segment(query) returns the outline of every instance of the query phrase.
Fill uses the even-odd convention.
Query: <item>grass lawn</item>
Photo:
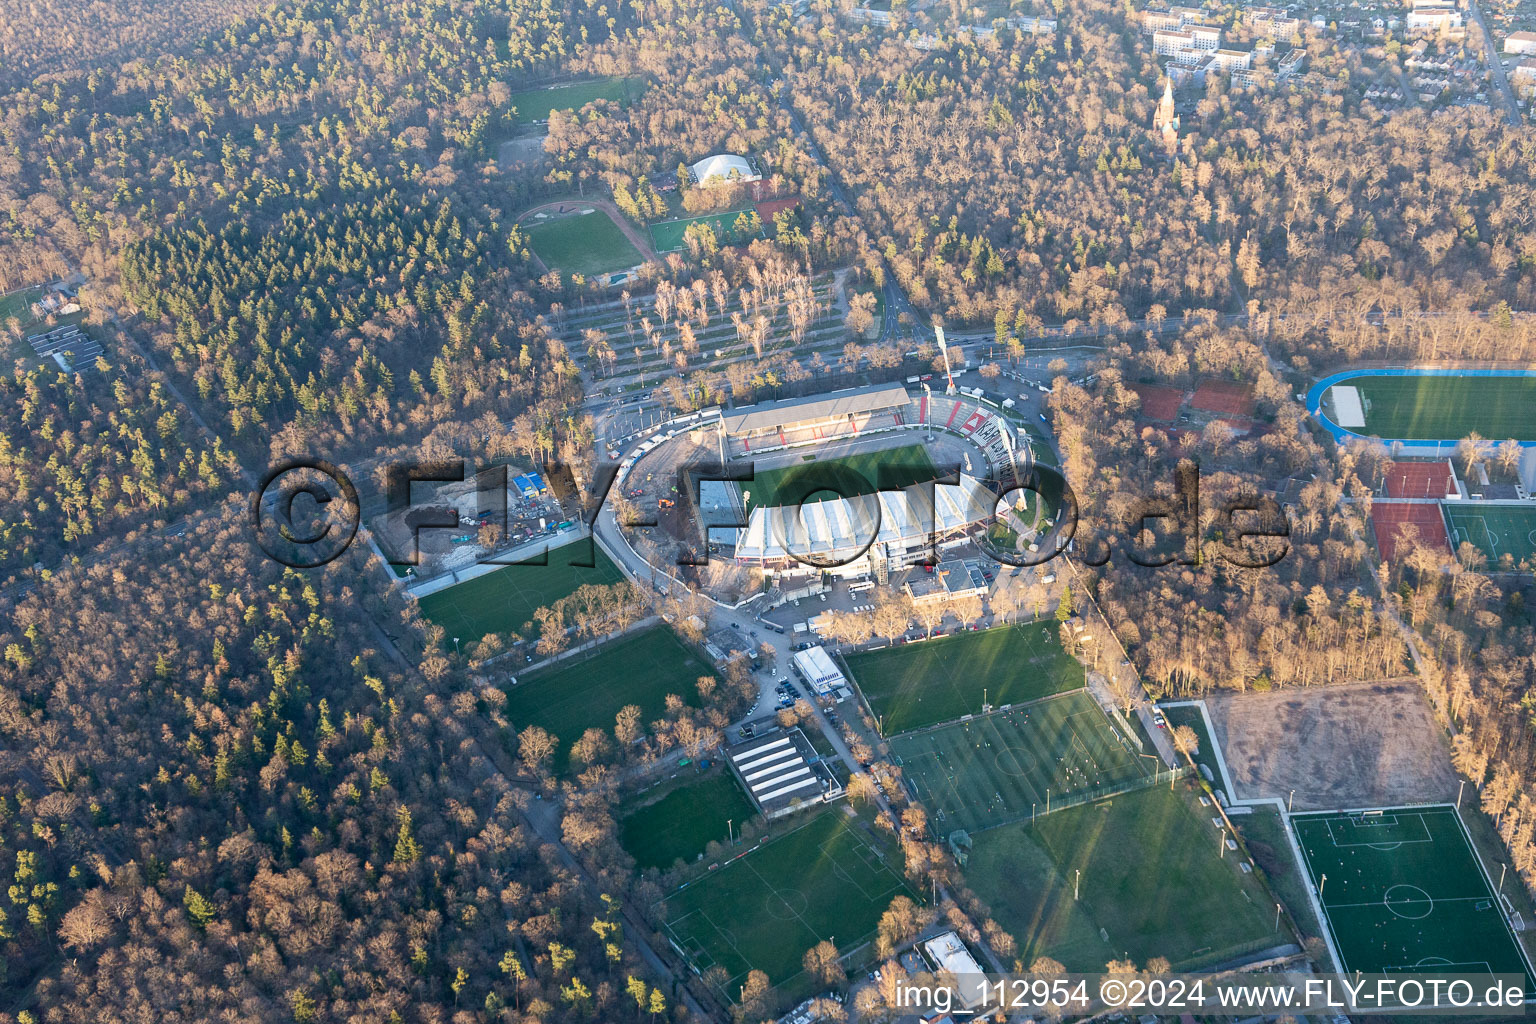
[[[1346,974],[1451,968],[1470,973],[1505,973],[1526,975],[1526,993],[1536,993],[1536,982],[1453,808],[1443,806],[1388,810],[1367,815],[1332,812],[1292,816],[1291,822],[1313,884],[1322,888],[1322,905]]]
[[[15,317],[26,327],[35,321],[30,308],[32,303],[43,295],[43,288],[28,288],[0,297],[0,326],[5,325],[10,318]]]
[[[695,217],[666,221],[652,224],[650,228],[655,249],[659,253],[678,251],[686,248],[684,238],[686,230],[691,224],[710,224],[719,245],[731,245],[744,244],[756,237],[767,237],[764,230],[748,235],[738,231],[736,227],[737,218],[745,214],[755,214],[755,209],[750,205],[740,209]]]
[[[1164,707],[1163,711],[1170,730],[1182,725],[1188,725],[1194,730],[1198,739],[1198,748],[1193,757],[1196,764],[1205,766],[1211,773],[1211,784],[1213,788],[1220,789],[1225,787],[1215,750],[1199,708],[1195,706]]]
[[[1085,686],[1084,667],[1061,648],[1054,618],[974,632],[957,633],[943,638],[847,655],[846,661],[856,683],[876,715],[883,716],[883,734],[890,736],[980,712],[984,697],[993,706],[1016,704]]]
[[[619,840],[624,849],[634,857],[639,868],[669,868],[678,860],[691,862],[701,855],[710,842],[726,842],[730,835],[730,822],[739,831],[743,824],[755,815],[755,811],[734,776],[726,769],[709,776],[688,781],[672,789],[662,797],[626,815],[619,821]]]
[[[1339,381],[1340,386],[1356,386],[1368,405],[1365,428],[1353,428],[1361,433],[1393,439],[1457,441],[1474,431],[1495,442],[1510,438],[1536,442],[1536,377],[1371,376]]]
[[[546,121],[553,110],[576,110],[595,100],[605,99],[617,102],[626,102],[639,96],[645,89],[645,80],[636,78],[611,77],[519,92],[512,94],[511,103],[517,110],[519,122]]]
[[[903,859],[895,843],[837,807],[817,812],[801,826],[696,879],[666,898],[659,909],[668,931],[701,973],[718,964],[727,975],[722,994],[733,1000],[743,977],[752,969],[764,970],[773,984],[793,990],[804,953],[822,940],[833,940],[843,952],[858,947],[873,937],[880,917],[898,894],[916,898],[903,881]]]
[[[1232,819],[1273,891],[1284,904],[1305,937],[1322,937],[1321,927],[1308,896],[1310,885],[1293,853],[1280,811],[1272,806],[1255,806],[1250,814],[1237,816]]]
[[[647,724],[664,716],[666,696],[675,693],[694,706],[699,702],[695,681],[701,676],[714,675],[712,668],[664,626],[655,626],[603,644],[593,653],[572,656],[549,668],[520,677],[519,684],[509,688],[505,713],[517,732],[534,724],[557,736],[562,753],[556,768],[563,767],[564,755],[587,728],[601,728],[611,735],[617,713],[631,703],[642,708],[641,722]]]
[[[590,208],[590,212],[540,221],[531,219],[522,225],[532,249],[549,268],[588,277],[630,268],[644,262],[641,254],[606,213],[598,208]]]
[[[737,485],[750,494],[749,508],[768,507],[872,494],[882,489],[896,489],[937,479],[938,474],[923,445],[909,445],[897,448],[822,459],[809,457],[795,464],[756,472],[753,480]]]
[[[1512,555],[1513,567],[1527,561],[1536,561],[1536,509],[1513,506],[1495,506],[1470,503],[1466,507],[1444,505],[1455,543],[1470,542],[1487,556],[1489,569],[1500,568],[1504,554]]]
[[[1290,941],[1288,933],[1274,931],[1274,906],[1253,876],[1241,874],[1234,851],[1218,857],[1218,833],[1196,802],[1188,785],[1173,791],[1159,785],[1039,818],[977,835],[965,875],[971,888],[991,907],[993,918],[1016,938],[1024,964],[1048,955],[1075,972],[1101,971],[1109,960],[1129,958],[1141,967],[1152,957],[1165,956],[1176,970],[1209,965],[1266,945]]]
[[[1049,813],[1055,808],[1113,794],[1149,781],[1155,759],[1144,757],[1111,724],[1090,694],[1080,690],[1024,706],[893,738],[889,748],[902,769],[910,791],[927,809],[936,839],[960,828],[973,833]]]
[[[491,632],[521,631],[537,608],[550,605],[585,584],[611,584],[622,580],[622,573],[599,548],[579,540],[548,551],[548,565],[511,565],[418,599],[422,615],[430,621],[442,626],[449,638],[457,637],[466,648]],[[574,558],[585,558],[591,552],[596,566],[589,568],[571,565]]]

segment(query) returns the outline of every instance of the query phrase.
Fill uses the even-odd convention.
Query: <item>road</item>
[[[1484,42],[1484,53],[1494,85],[1501,97],[1511,126],[1518,127],[1522,124],[1522,117],[1515,94],[1510,84],[1498,51],[1477,0],[1468,0],[1468,11],[1481,32]]]

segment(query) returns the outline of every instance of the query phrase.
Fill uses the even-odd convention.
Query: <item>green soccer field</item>
[[[659,253],[679,251],[686,247],[685,238],[686,229],[693,224],[709,224],[719,245],[734,245],[745,244],[754,238],[767,237],[761,229],[749,235],[737,230],[737,220],[744,214],[751,215],[756,212],[751,206],[747,208],[702,216],[659,222],[651,225],[650,229],[655,249]]]
[[[1176,970],[1204,967],[1254,950],[1291,941],[1288,933],[1274,931],[1275,908],[1253,875],[1240,873],[1237,851],[1225,850],[1220,834],[1186,785],[1172,791],[1164,784],[1054,813],[1035,822],[1014,824],[976,836],[965,877],[970,888],[990,907],[992,918],[1015,938],[1024,964],[1048,955],[1075,972],[1102,971],[1109,960],[1129,958],[1141,967],[1154,956],[1166,957]]]
[[[562,85],[551,88],[532,89],[514,93],[509,101],[517,111],[519,122],[546,121],[553,110],[576,110],[595,100],[605,99],[617,102],[630,102],[645,90],[645,80],[636,78],[611,77]]]
[[[577,273],[589,277],[630,268],[643,262],[643,257],[604,210],[591,207],[591,212],[560,217],[543,221],[530,220],[522,224],[530,246],[548,268],[568,273]]]
[[[1021,707],[894,738],[888,742],[912,794],[927,810],[934,835],[942,837],[957,829],[975,832],[1050,812],[1062,805],[1144,784],[1158,767],[1155,758],[1142,757],[1116,730],[1090,695],[1080,690]]]
[[[1464,507],[1444,506],[1456,547],[1463,542],[1470,542],[1487,556],[1489,569],[1500,568],[1504,554],[1512,555],[1514,568],[1524,562],[1536,562],[1536,509],[1508,506],[1490,506],[1474,503]]]
[[[1060,646],[1057,622],[1047,619],[972,632],[962,632],[938,639],[850,654],[845,659],[856,684],[882,724],[883,735],[890,736],[981,712],[983,699],[992,706],[1012,705],[1085,686],[1085,669]]]
[[[623,578],[621,571],[595,546],[579,540],[550,550],[547,565],[510,565],[418,599],[421,614],[428,620],[443,627],[448,638],[458,637],[466,647],[490,633],[521,632],[537,608],[548,606],[585,584],[613,584]],[[573,560],[591,555],[595,565],[589,568],[572,565]]]
[[[561,753],[555,767],[564,767],[564,755],[587,728],[601,728],[612,737],[616,714],[627,704],[641,707],[641,722],[647,726],[664,715],[666,696],[677,693],[689,705],[698,705],[697,681],[700,676],[714,676],[713,669],[664,626],[655,626],[603,644],[593,653],[574,655],[549,668],[520,677],[520,682],[507,690],[506,715],[516,732],[535,724],[558,737]]]
[[[874,452],[862,452],[828,458],[805,458],[795,463],[777,468],[756,471],[753,479],[737,485],[749,495],[748,508],[769,507],[877,493],[881,489],[895,489],[935,480],[939,474],[922,445],[908,445]]]
[[[743,977],[753,968],[765,972],[773,984],[793,991],[804,953],[822,940],[831,940],[843,952],[860,946],[873,936],[880,917],[898,894],[916,898],[903,880],[903,862],[899,847],[838,807],[820,811],[800,827],[693,881],[664,899],[659,909],[667,931],[701,973],[719,965],[726,975],[721,994],[734,1000]]]
[[[1536,377],[1378,376],[1364,376],[1340,381],[1337,386],[1356,386],[1367,405],[1364,428],[1354,428],[1357,432],[1391,439],[1456,441],[1474,432],[1495,442],[1510,438],[1536,442]]]
[[[1442,806],[1357,813],[1330,812],[1292,816],[1290,820],[1315,891],[1321,888],[1321,902],[1345,973],[1451,970],[1469,973],[1503,973],[1525,975],[1527,994],[1536,994],[1536,981],[1453,808]]]
[[[678,860],[691,862],[704,852],[709,842],[728,842],[733,827],[738,835],[743,825],[756,814],[735,776],[726,769],[707,777],[688,781],[672,789],[660,798],[627,814],[619,821],[619,842],[635,860],[639,868],[669,868]]]

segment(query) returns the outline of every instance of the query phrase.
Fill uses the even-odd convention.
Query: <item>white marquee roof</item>
[[[753,560],[772,560],[796,557],[826,559],[853,557],[868,544],[871,532],[875,532],[874,543],[891,543],[907,549],[931,535],[945,533],[994,516],[997,497],[980,480],[962,473],[957,484],[932,486],[933,510],[926,509],[928,490],[922,486],[857,498],[841,498],[797,506],[753,509],[745,529],[737,531],[736,557]],[[878,531],[873,521],[876,502],[879,509]]]
[[[696,181],[702,184],[712,177],[729,180],[732,170],[736,172],[740,180],[749,181],[759,178],[745,158],[734,154],[717,154],[706,157],[691,166],[690,170]]]

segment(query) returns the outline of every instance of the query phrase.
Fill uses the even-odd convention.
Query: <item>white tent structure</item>
[[[746,158],[732,154],[715,154],[707,157],[692,165],[689,169],[694,181],[702,186],[710,184],[711,180],[748,182],[760,180],[761,176],[755,172]]]
[[[742,564],[779,565],[808,562],[834,571],[865,571],[859,553],[865,549],[899,567],[925,558],[935,544],[962,534],[970,526],[988,521],[995,515],[997,496],[977,478],[962,473],[958,484],[937,484],[930,489],[923,487],[784,507],[752,509],[745,528],[737,531],[735,558]]]

